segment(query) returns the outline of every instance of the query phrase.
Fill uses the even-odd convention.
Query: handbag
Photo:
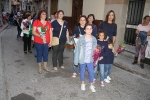
[[[59,38],[57,37],[52,37],[52,46],[60,45],[59,44],[59,39],[61,35],[63,26],[62,24],[59,36]]]

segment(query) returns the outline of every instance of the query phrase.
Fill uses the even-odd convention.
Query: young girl
[[[79,17],[79,25],[75,27],[73,34],[76,36],[74,37],[80,37],[84,35],[85,34],[84,29],[86,22],[86,16],[83,15]],[[75,78],[77,74],[78,70],[78,66],[74,66],[74,63],[73,65],[73,72],[72,77],[74,77]]]
[[[105,60],[107,56],[108,44],[105,40],[106,39],[106,35],[105,31],[101,31],[103,30],[99,31],[97,36],[98,40],[97,41],[97,45],[99,45],[101,49],[101,54],[100,52],[99,59],[97,68],[96,70],[95,68],[94,74],[95,72],[94,77],[94,82],[97,78],[97,69],[99,69],[100,69],[100,78],[101,86],[104,86],[104,68]]]
[[[114,59],[114,52],[113,41],[110,39],[107,40],[108,44],[107,56],[108,55],[106,58],[105,65],[105,72],[104,79],[105,77],[104,81],[107,83],[109,83],[111,79],[110,77],[111,69],[112,71],[112,66]]]
[[[93,65],[94,67],[93,61],[93,57],[92,57],[94,49],[96,48],[97,44],[96,38],[95,37],[91,35],[93,28],[91,24],[87,24],[86,26],[85,24],[84,32],[85,30],[85,35],[84,35],[79,39],[75,49],[74,62],[75,66],[76,65],[80,64],[80,72],[81,86],[81,90],[86,90],[84,81],[85,71],[87,66],[88,70],[89,76],[90,88],[92,92],[96,92],[95,87],[93,85],[93,78],[94,74]]]

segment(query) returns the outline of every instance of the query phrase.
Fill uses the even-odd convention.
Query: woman
[[[21,27],[22,18],[18,18],[17,23],[17,29],[18,33],[17,36],[17,40],[20,40],[21,38],[21,36],[20,35],[22,30]]]
[[[83,15],[79,17],[79,25],[75,27],[73,33],[75,36],[76,37],[80,37],[84,35],[85,33],[84,29],[86,22],[86,16]],[[78,66],[74,66],[74,63],[73,65],[73,72],[72,77],[74,77],[75,78],[77,74],[78,70]]]
[[[138,60],[139,53],[141,50],[141,55],[140,66],[143,70],[144,66],[145,52],[147,45],[148,42],[146,41],[147,36],[150,36],[150,27],[149,23],[150,19],[150,16],[146,15],[143,19],[143,23],[138,25],[136,32],[137,36],[136,40],[135,53],[135,58],[133,63],[131,64],[137,64]],[[145,37],[145,40],[143,40],[142,40],[140,44],[137,42],[139,42],[138,39],[140,38],[141,40],[141,36],[144,38]],[[145,36],[143,35],[145,34]],[[144,42],[145,41],[145,44]]]
[[[57,59],[59,63],[59,67],[63,69],[65,68],[63,65],[63,54],[66,41],[69,41],[69,37],[68,26],[67,22],[63,21],[64,12],[61,10],[60,9],[57,13],[57,20],[54,20],[52,23],[53,31],[53,35],[54,37],[58,37],[59,39],[59,45],[53,46],[53,54],[52,59],[54,70],[57,70]],[[60,39],[59,37],[60,34]]]
[[[92,24],[93,28],[92,34],[95,38],[97,34],[97,27],[94,23],[95,17],[93,14],[89,14],[87,18],[87,22],[90,24]]]
[[[31,14],[30,13],[26,13],[26,19],[23,20],[21,24],[21,30],[22,28],[21,36],[23,36],[24,46],[24,53],[26,54],[27,53],[27,48],[28,50],[28,52],[31,53],[32,53],[31,48],[31,39],[32,35],[29,31],[29,23],[31,19]]]
[[[105,20],[106,21],[102,22],[101,21],[100,28],[98,29],[103,30],[106,32],[106,36],[107,36],[106,40],[109,39],[113,41],[113,46],[116,40],[117,30],[117,26],[115,22],[115,14],[113,10],[110,10],[107,14],[105,18]],[[104,69],[105,67],[104,71],[105,69],[105,73],[108,72],[112,73],[111,72],[112,66],[107,67],[107,65],[106,63]],[[106,79],[103,80],[108,83],[111,78],[110,77],[109,75]],[[115,55],[117,55],[116,52]]]
[[[113,10],[110,10],[107,14],[105,18],[105,21],[100,23],[100,27],[99,28],[100,30],[104,30],[106,32],[107,38],[108,40],[108,38],[112,40],[113,40],[113,44],[114,44],[116,40],[117,30],[117,26],[115,22],[115,14]]]
[[[47,12],[44,10],[40,10],[42,11],[39,11],[37,18],[33,23],[32,33],[34,36],[34,43],[37,53],[37,59],[38,67],[38,71],[41,75],[42,71],[42,66],[41,64],[43,60],[44,63],[44,70],[48,72],[51,71],[47,68],[48,56],[48,47],[52,46],[51,45],[52,36],[51,29],[51,25],[47,20]]]

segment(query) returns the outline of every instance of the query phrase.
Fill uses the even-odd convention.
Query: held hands
[[[100,60],[102,60],[103,59],[102,55],[99,59]]]

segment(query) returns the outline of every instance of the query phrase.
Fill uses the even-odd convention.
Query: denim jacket
[[[85,52],[86,46],[85,35],[83,35],[78,41],[75,49],[74,60],[74,64],[77,65],[78,65],[78,63],[82,64],[86,63],[84,62],[85,58]],[[95,49],[97,45],[97,41],[95,37],[93,35],[92,37],[92,48],[91,53],[90,62],[93,62],[93,55],[94,49]]]

